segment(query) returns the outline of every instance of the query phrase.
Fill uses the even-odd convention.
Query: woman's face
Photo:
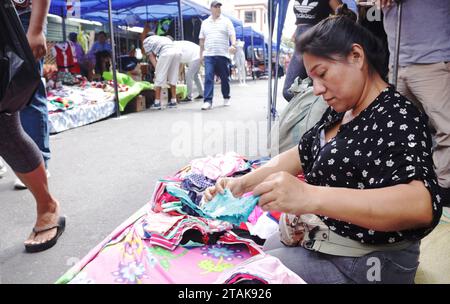
[[[106,41],[106,36],[103,34],[99,34],[98,37],[98,42],[102,44],[104,44]]]
[[[337,60],[332,60],[307,53],[304,53],[303,58],[305,67],[309,76],[313,81],[314,94],[318,96],[321,95],[330,107],[331,106],[336,112],[344,112],[354,108],[360,99],[363,92],[365,81],[367,79],[364,67],[363,58],[354,58],[353,54],[345,58]]]

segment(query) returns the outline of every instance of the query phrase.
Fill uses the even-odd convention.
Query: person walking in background
[[[236,52],[234,55],[234,60],[236,68],[238,72],[238,77],[240,84],[240,85],[245,86],[246,84],[247,71],[246,66],[247,68],[247,63],[245,57],[244,48],[245,42],[238,39],[236,43]]]
[[[397,86],[397,90],[421,108],[428,116],[432,127],[435,131],[434,137],[435,141],[435,146],[433,150],[433,158],[439,183],[442,188],[442,198],[445,206],[450,207],[450,1],[432,0],[428,1],[414,0],[403,1],[402,23],[400,36],[399,63]],[[385,31],[387,35],[390,54],[390,83],[394,82],[392,71],[395,52],[396,28],[398,19],[396,1],[382,0],[381,5],[383,9]]]
[[[0,155],[8,163],[24,185],[30,190],[36,200],[37,212],[37,218],[32,232],[24,244],[27,252],[36,252],[45,250],[55,245],[65,228],[65,217],[60,215],[60,204],[49,191],[46,170],[45,155],[25,131],[21,124],[21,119],[25,113],[36,113],[32,112],[22,111],[13,113],[0,113]],[[21,7],[25,13],[21,14],[21,18],[24,23],[24,28],[28,28],[27,36],[30,47],[35,58],[39,61],[44,57],[47,51],[45,32],[45,22],[50,3],[50,0],[33,1],[33,7]],[[39,135],[42,143],[45,120],[40,115],[38,121],[35,132]],[[42,102],[45,97],[45,90],[41,90],[42,83],[37,91],[38,98],[33,97],[31,107],[38,102]],[[42,114],[43,106],[38,105],[37,110],[38,114]],[[27,120],[23,125],[27,125],[31,120]]]
[[[195,99],[203,98],[203,86],[199,76],[199,72],[201,64],[200,55],[200,46],[190,41],[183,40],[181,41],[174,41],[174,46],[181,51],[182,55],[180,63],[185,64],[188,68],[186,73],[187,97],[179,102],[188,102],[192,101],[192,90],[193,82],[194,80],[197,88],[198,95]]]
[[[169,82],[171,93],[171,99],[168,103],[168,107],[177,107],[176,94],[176,87],[178,80],[179,66],[182,55],[180,50],[174,46],[173,42],[170,38],[156,35],[152,32],[149,32],[150,29],[147,23],[141,37],[146,37],[143,41],[143,45],[145,52],[149,58],[150,62],[155,69],[155,79],[154,83],[155,87],[155,101],[150,109],[161,110],[161,88]]]
[[[230,52],[234,53],[236,50],[236,34],[232,23],[229,19],[221,14],[221,3],[217,1],[212,1],[210,6],[211,16],[204,20],[202,23],[199,36],[200,42],[200,58],[204,61],[205,71],[204,102],[202,106],[202,110],[208,110],[212,108],[214,91],[214,75],[217,74],[221,81],[221,90],[224,101],[224,106],[231,106],[230,98],[229,67],[230,63],[229,54]],[[228,45],[231,41],[231,47]]]
[[[44,165],[47,173],[47,177],[51,177],[48,168],[48,163],[51,157],[49,138],[48,113],[46,91],[44,81],[41,81],[36,92],[29,105],[20,111],[20,120],[24,130],[32,139],[37,145],[44,159]],[[45,39],[46,27],[46,16],[48,9],[43,16],[44,6],[50,1],[43,1],[44,3],[40,5],[39,1],[35,1],[34,6],[39,6],[35,9],[41,11],[32,15],[31,3],[27,1],[21,3],[14,1],[19,16],[30,43],[31,49],[35,52],[35,56],[38,60],[39,70],[42,77],[43,67],[43,58],[47,50]],[[22,182],[20,178],[17,178],[14,183],[14,188],[18,190],[27,189],[27,186]]]

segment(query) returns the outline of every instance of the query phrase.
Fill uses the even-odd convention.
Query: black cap
[[[210,5],[210,7],[222,6],[222,3],[218,1],[212,1]]]

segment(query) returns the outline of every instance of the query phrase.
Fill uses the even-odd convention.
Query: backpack
[[[309,77],[301,81],[300,77],[297,77],[289,89],[291,93],[295,94],[289,103],[284,109],[279,118],[278,124],[274,124],[271,133],[272,138],[277,138],[275,134],[278,134],[278,141],[273,139],[271,149],[272,153],[278,149],[278,153],[282,153],[299,144],[300,140],[304,133],[313,127],[321,118],[325,112],[328,106],[321,96],[315,96],[313,92],[312,82]]]

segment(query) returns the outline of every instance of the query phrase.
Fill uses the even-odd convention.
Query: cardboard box
[[[125,109],[125,113],[131,113],[138,112],[142,111],[146,109],[146,100],[144,96],[140,95],[138,95],[138,96],[128,103]]]

